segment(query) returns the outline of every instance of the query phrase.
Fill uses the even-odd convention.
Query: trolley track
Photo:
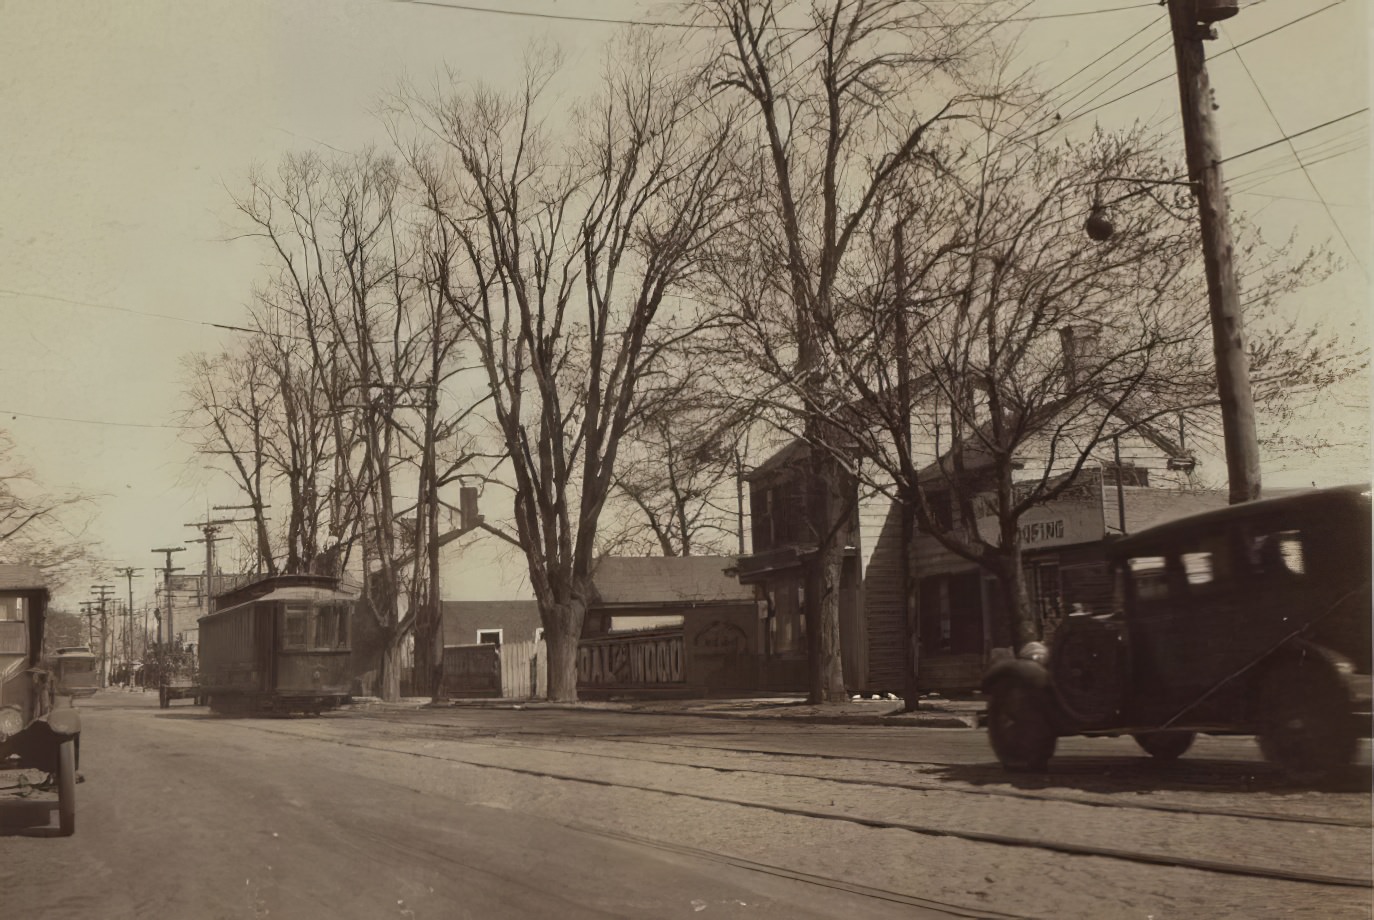
[[[370,742],[317,734],[304,737],[319,742],[544,779],[552,779],[604,788],[632,790],[670,797],[762,810],[781,815],[847,823],[875,829],[900,830],[925,836],[941,837],[1000,846],[1027,848],[1068,855],[1098,857],[1130,863],[1190,869],[1233,876],[1343,888],[1374,888],[1370,878],[1297,870],[1126,849],[931,825],[814,808],[786,805],[745,798],[666,788],[659,785],[620,781],[559,770],[490,763],[449,752],[443,755]],[[236,724],[253,731],[302,738],[302,733],[245,721]],[[489,744],[469,738],[455,738],[451,734],[437,738],[457,744],[528,749],[529,745]],[[691,765],[673,764],[698,769],[713,769]],[[826,782],[824,776],[811,778]]]
[[[1304,815],[1231,808],[1205,807],[1164,802],[1117,802],[1091,796],[1059,792],[1045,793],[1016,789],[987,789],[936,781],[894,781],[840,777],[805,770],[767,769],[686,762],[666,757],[637,757],[614,753],[573,750],[538,742],[515,742],[458,734],[462,729],[442,723],[411,721],[400,722],[382,717],[349,714],[349,718],[425,728],[425,733],[406,732],[410,736],[497,748],[532,748],[566,755],[674,766],[686,766],[722,773],[807,778],[848,786],[944,793],[1043,802],[1060,802],[1091,807],[1234,818],[1251,820],[1335,827],[1368,828],[1373,826],[1369,815],[1335,816]],[[828,754],[781,754],[773,750],[660,741],[637,738],[599,736],[596,740],[618,744],[708,751],[723,754],[762,755],[802,760],[845,761],[901,765],[916,764],[920,762],[897,759],[885,760]]]

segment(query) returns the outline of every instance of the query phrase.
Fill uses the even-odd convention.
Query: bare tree
[[[744,327],[755,334],[755,358],[784,384],[803,437],[813,444],[836,441],[826,430],[826,412],[836,399],[822,370],[821,330],[831,322],[837,291],[871,211],[914,166],[937,157],[944,123],[961,116],[967,102],[979,94],[963,86],[962,73],[987,36],[987,27],[961,11],[890,0],[828,0],[812,3],[759,0],[698,0],[701,19],[722,27],[726,36],[713,71],[715,84],[727,97],[742,99],[758,118],[751,124],[753,148],[759,150],[748,231],[732,247],[739,257],[722,290],[733,296]],[[844,497],[842,462],[831,450],[811,450],[806,515],[817,558],[808,573],[806,615],[811,664],[811,697],[816,702],[846,699],[839,644],[839,588],[844,531],[851,512]]]
[[[1000,102],[989,102],[961,167],[913,193],[904,188],[870,226],[868,270],[856,272],[824,336],[826,367],[850,388],[852,400],[826,418],[840,435],[834,454],[864,456],[870,485],[887,492],[903,506],[907,537],[916,524],[955,554],[980,565],[999,580],[1009,633],[1018,647],[1041,637],[1041,626],[1024,588],[1019,521],[1028,510],[1064,495],[1117,438],[1143,435],[1175,461],[1186,451],[1171,435],[1180,412],[1196,425],[1214,424],[1217,406],[1195,231],[1187,215],[1186,190],[1162,193],[1172,173],[1160,140],[1139,131],[1097,136],[1079,145],[1046,146],[1019,138]],[[1351,372],[1350,356],[1329,344],[1289,338],[1287,344],[1261,343],[1255,375],[1281,375],[1284,388],[1257,387],[1266,399],[1277,400]],[[1088,202],[1099,197],[1104,175],[1139,178],[1138,189],[1117,196],[1113,217],[1118,229],[1107,241],[1093,242],[1082,230]],[[1299,256],[1274,269],[1268,285],[1256,274],[1255,303],[1269,302],[1311,266],[1312,258]],[[908,568],[908,606],[915,594]]]
[[[420,527],[403,524],[405,479],[402,471],[413,455],[414,413],[427,417],[439,383],[426,375],[428,351],[425,283],[419,272],[424,242],[405,212],[398,171],[390,159],[369,151],[328,161],[314,155],[287,157],[274,180],[256,177],[238,206],[276,257],[280,272],[271,292],[275,315],[286,327],[267,330],[272,341],[302,341],[306,389],[290,388],[294,396],[321,396],[324,402],[295,417],[303,449],[310,449],[323,423],[330,446],[328,453],[311,453],[308,460],[328,463],[328,545],[319,549],[332,571],[343,572],[355,542],[361,551],[364,608],[370,614],[372,627],[354,638],[379,655],[381,696],[392,700],[399,694],[399,656],[408,631],[399,611],[400,598],[408,595]],[[282,349],[283,369],[292,351]],[[426,465],[426,489],[434,482]],[[438,425],[419,426],[432,434]]]
[[[515,480],[515,536],[525,553],[550,649],[549,698],[576,699],[576,651],[584,620],[602,511],[611,492],[622,439],[630,424],[642,382],[703,320],[673,296],[693,283],[713,236],[725,223],[729,189],[727,125],[717,123],[698,104],[695,81],[674,76],[664,49],[644,43],[608,61],[603,95],[578,109],[579,133],[560,143],[546,125],[552,55],[532,54],[523,91],[510,98],[483,87],[460,86],[406,102],[414,121],[437,142],[429,151],[413,148],[411,159],[439,223],[442,246],[434,268],[446,301],[476,344],[492,395],[491,409]]]
[[[743,551],[742,472],[753,408],[748,399],[738,399],[716,386],[704,361],[695,359],[665,376],[666,382],[651,388],[628,432],[622,460],[615,474],[615,494],[628,509],[618,545],[621,552],[686,556],[704,552]]]
[[[68,577],[92,564],[93,544],[85,534],[87,522],[79,513],[91,503],[91,496],[78,491],[53,489],[42,485],[16,455],[16,446],[8,434],[0,429],[0,562],[29,564],[41,568],[50,586],[54,587]]]

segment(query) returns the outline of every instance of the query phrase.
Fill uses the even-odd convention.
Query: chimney
[[[1099,346],[1100,328],[1093,324],[1082,323],[1062,326],[1059,330],[1064,361],[1065,375],[1070,388],[1078,386],[1085,370],[1090,374],[1096,370],[1095,366],[1100,358]]]

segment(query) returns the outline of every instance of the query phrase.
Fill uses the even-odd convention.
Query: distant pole
[[[103,584],[91,587],[92,593],[97,595],[101,623],[100,644],[98,656],[99,668],[99,685],[103,688],[108,686],[109,664],[109,637],[107,603],[113,592],[113,585]]]
[[[126,661],[132,661],[133,657],[134,609],[132,590],[132,579],[139,576],[135,574],[141,570],[137,568],[127,566],[116,570],[120,575],[126,578],[128,592],[124,636]]]
[[[1230,503],[1239,503],[1260,498],[1261,482],[1255,420],[1236,269],[1221,164],[1218,135],[1212,116],[1213,95],[1206,67],[1203,40],[1216,37],[1209,23],[1199,22],[1199,11],[1223,10],[1223,4],[1199,5],[1193,0],[1168,0],[1176,58],[1188,172],[1198,201],[1215,362],[1227,463]],[[1215,12],[1219,18],[1229,12]]]
[[[1126,535],[1126,516],[1122,466],[1119,438],[1114,436],[1113,440],[1116,486],[1118,505],[1119,530],[1122,535]]]
[[[164,576],[164,594],[163,601],[164,615],[159,624],[159,645],[169,644],[174,640],[173,617],[171,597],[171,576],[173,572],[180,571],[182,567],[173,567],[171,563],[172,553],[185,551],[185,547],[163,548],[152,549],[153,553],[164,553],[166,561],[164,566],[161,570]]]
[[[899,509],[900,519],[899,575],[901,583],[905,661],[903,693],[905,711],[918,710],[920,689],[921,644],[919,584],[913,554],[916,538],[916,526],[913,490],[916,484],[912,480],[900,496]],[[899,221],[894,228],[893,247],[895,298],[895,319],[898,410],[903,429],[899,434],[903,458],[911,457],[911,400],[910,335],[906,312],[906,257],[903,222]]]

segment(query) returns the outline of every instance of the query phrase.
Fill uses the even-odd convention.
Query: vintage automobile
[[[1233,506],[1167,523],[1115,541],[1107,551],[1116,589],[1116,610],[1068,616],[1041,660],[1007,659],[989,668],[982,685],[989,698],[987,721],[991,746],[1006,770],[1044,770],[1061,735],[1130,735],[1153,757],[1166,760],[1182,756],[1198,734],[1255,734],[1265,757],[1298,782],[1317,782],[1343,769],[1353,758],[1359,738],[1371,736],[1371,500],[1369,487],[1354,486],[1314,491]]]
[[[87,647],[64,647],[56,650],[50,664],[55,683],[55,691],[58,696],[85,697],[94,695],[99,688],[98,657]]]
[[[56,791],[60,834],[71,835],[75,828],[75,790],[79,761],[80,717],[68,698],[57,695],[58,685],[49,671],[40,666],[48,592],[39,570],[31,566],[0,564],[0,798],[27,798],[35,791],[50,793]],[[34,784],[25,771],[37,771],[47,776],[43,781]]]
[[[213,611],[200,619],[200,672],[198,693],[216,711],[228,713],[278,713],[301,712],[316,714],[346,702],[350,689],[351,623],[355,596],[340,588],[338,579],[320,575],[296,574],[267,577],[216,596]]]

